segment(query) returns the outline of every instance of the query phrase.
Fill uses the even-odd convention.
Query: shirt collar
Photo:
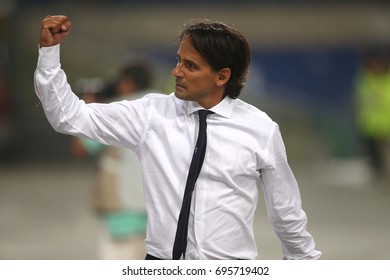
[[[226,118],[230,118],[233,108],[234,104],[234,100],[229,97],[225,97],[222,101],[213,107],[209,109],[207,109],[221,116]],[[189,115],[199,110],[203,109],[205,109],[201,106],[196,102],[192,101],[188,101],[187,104],[187,115]]]

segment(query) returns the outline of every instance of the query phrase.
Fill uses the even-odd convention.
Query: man
[[[307,218],[302,208],[298,186],[287,162],[284,145],[277,125],[262,111],[238,99],[247,74],[250,58],[249,45],[241,33],[221,23],[199,22],[186,27],[180,37],[180,44],[177,54],[178,62],[172,73],[176,80],[176,90],[172,95],[150,94],[141,99],[107,104],[86,104],[75,96],[67,83],[65,73],[60,69],[59,54],[59,44],[69,35],[71,25],[66,16],[48,16],[42,21],[38,64],[35,74],[35,88],[49,121],[56,131],[94,139],[108,145],[126,147],[135,151],[140,159],[143,175],[145,201],[148,217],[146,244],[147,259],[256,259],[257,251],[252,227],[258,196],[259,188],[263,187],[269,219],[282,243],[283,257],[287,259],[318,259],[322,253],[316,250],[313,238],[306,230]]]
[[[374,181],[375,182],[384,186],[389,185],[387,174],[387,166],[386,145],[390,138],[390,67],[388,55],[385,51],[374,51],[363,57],[361,66],[358,70],[355,79],[355,91],[354,102],[357,126],[361,138],[369,158],[369,162]]]

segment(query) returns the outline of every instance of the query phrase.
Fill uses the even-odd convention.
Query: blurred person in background
[[[93,207],[100,220],[98,238],[98,259],[131,260],[144,259],[146,253],[145,248],[145,236],[147,219],[143,196],[141,170],[137,155],[132,150],[105,145],[90,139],[75,137],[73,144],[73,153],[79,157],[98,157],[98,165],[93,186]],[[132,62],[121,69],[115,81],[108,84],[103,90],[99,79],[80,79],[76,85],[86,103],[101,102],[109,102],[141,98],[150,89],[152,80],[152,73],[150,64],[146,61]]]
[[[97,140],[106,144],[129,148],[137,153],[141,162],[148,219],[146,244],[147,260],[172,259],[255,259],[258,255],[253,229],[253,223],[259,195],[259,190],[263,190],[269,219],[280,240],[284,259],[319,259],[322,253],[317,250],[313,237],[307,230],[307,217],[302,208],[299,187],[288,163],[285,148],[278,125],[260,110],[238,99],[247,77],[250,60],[250,49],[245,37],[237,30],[219,22],[201,21],[186,25],[179,36],[178,61],[171,74],[175,77],[175,92],[169,95],[159,94],[149,94],[140,99],[103,104],[86,104],[74,94],[60,65],[60,44],[70,33],[72,25],[66,16],[49,16],[42,20],[38,63],[35,73],[35,89],[49,122],[56,131]]]
[[[355,82],[355,113],[358,131],[364,145],[365,151],[369,157],[369,162],[374,179],[380,183],[384,183],[388,178],[387,171],[387,147],[390,136],[390,63],[388,51],[381,50],[379,51],[372,51],[363,56],[361,66],[357,74]]]

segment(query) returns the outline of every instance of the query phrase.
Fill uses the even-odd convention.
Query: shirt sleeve
[[[319,259],[322,253],[315,249],[315,243],[313,238],[307,230],[307,217],[301,206],[301,197],[298,185],[288,163],[285,148],[278,126],[276,126],[268,144],[267,165],[261,172],[263,183],[264,196],[269,219],[277,235],[281,241],[284,259]]]
[[[95,103],[87,104],[76,96],[68,83],[65,72],[61,69],[60,58],[60,45],[50,47],[43,47],[39,49],[39,54],[37,66],[34,76],[34,83],[35,91],[42,104],[43,109],[48,120],[52,127],[58,132],[95,140],[103,144],[136,149],[144,132],[146,115],[144,102],[139,100],[114,102],[109,104]]]

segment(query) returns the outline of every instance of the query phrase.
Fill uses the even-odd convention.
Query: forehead
[[[186,37],[181,41],[177,54],[181,59],[190,60],[199,64],[207,64],[206,60],[202,57],[202,56],[194,47],[192,43],[190,38]]]

